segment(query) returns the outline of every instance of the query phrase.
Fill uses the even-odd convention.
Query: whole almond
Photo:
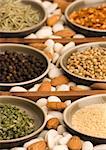
[[[106,83],[95,83],[90,86],[92,89],[99,90],[106,90]]]
[[[37,142],[31,145],[26,149],[28,150],[46,150],[46,142],[44,141],[41,141]]]
[[[43,50],[47,47],[45,44],[39,43],[30,43],[32,44],[28,44],[31,46],[38,49]]]
[[[71,90],[76,91],[85,91],[83,89],[76,86],[72,87],[71,86]]]
[[[51,91],[51,83],[48,81],[44,81],[38,89],[38,91]]]
[[[58,118],[52,118],[48,120],[46,126],[48,129],[57,129],[57,127],[58,127],[60,123]]]
[[[48,108],[54,110],[60,111],[64,110],[67,106],[64,102],[48,102],[47,105]]]
[[[50,17],[47,19],[47,25],[49,26],[53,26],[54,25],[60,20],[61,16],[62,15],[54,15]]]
[[[74,136],[68,141],[67,145],[70,150],[81,150],[82,146],[82,143],[79,137],[75,136]]]
[[[71,3],[65,0],[53,0],[54,3],[58,3],[58,5],[61,9],[61,10],[64,14],[66,7]]]
[[[65,76],[63,75],[61,75],[51,80],[51,84],[52,86],[56,86],[69,83],[69,79]]]
[[[60,36],[64,38],[68,38],[74,36],[75,34],[76,33],[72,30],[67,28],[68,29],[65,29],[58,31],[54,33],[56,36]]]

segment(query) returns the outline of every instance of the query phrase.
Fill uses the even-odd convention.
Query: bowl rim
[[[73,104],[70,105],[64,110],[63,115],[63,119],[66,126],[68,126],[68,128],[69,128],[75,132],[76,132],[87,137],[90,137],[101,140],[106,140],[106,138],[104,138],[93,136],[86,134],[83,133],[71,127],[69,123],[66,118],[67,114],[71,107],[72,107],[78,103],[84,101],[86,100],[84,99],[88,100],[92,98],[100,97],[104,97],[102,96],[106,97],[106,94],[95,94],[97,95],[93,95],[81,98],[80,98],[75,101],[71,103]]]
[[[65,17],[68,22],[75,26],[85,30],[95,32],[106,33],[106,30],[101,30],[87,27],[83,26],[71,21],[69,18],[68,13],[70,9],[71,8],[75,6],[80,2],[84,2],[86,0],[78,0],[74,2],[73,1],[70,5],[69,3],[69,7],[68,5],[65,11]],[[95,1],[95,3],[96,3],[96,2]],[[98,1],[98,3],[99,3],[99,2]],[[104,3],[104,2],[103,1],[103,3]],[[94,3],[93,2],[93,4],[94,4]]]
[[[40,109],[38,110],[41,110],[44,117],[44,119],[43,124],[39,127],[41,128],[37,128],[39,129],[30,134],[26,136],[19,138],[8,140],[0,140],[0,144],[4,143],[2,144],[17,142],[24,140],[25,140],[32,137],[36,135],[42,130],[43,130],[44,126],[45,128],[46,122],[46,114],[42,108],[38,106],[35,102],[29,99],[21,97],[15,96],[0,96],[0,98],[6,98],[17,99],[21,101],[22,100],[30,103],[34,105],[38,108]]]
[[[89,78],[82,77],[73,73],[72,73],[64,66],[63,62],[64,58],[68,55],[66,54],[70,53],[72,50],[73,52],[77,49],[79,49],[85,46],[86,48],[92,46],[94,46],[102,44],[106,45],[106,42],[91,42],[89,43],[81,44],[72,48],[71,48],[64,53],[61,57],[60,60],[60,64],[63,70],[70,75],[74,76],[74,77],[88,81],[99,82],[106,83],[106,80],[101,80],[97,79]]]
[[[43,7],[42,3],[36,2],[38,1],[31,0],[29,1],[31,4],[31,2],[36,4],[34,5],[37,5],[41,8],[44,13],[44,15],[43,19],[40,19],[42,20],[38,23],[32,26],[27,28],[28,29],[24,29],[19,31],[18,30],[14,31],[0,31],[1,34],[19,34],[25,32],[27,32],[34,29],[39,27],[40,26],[46,21],[47,17],[47,12],[45,8]],[[26,2],[24,1],[28,2],[27,0],[20,0],[24,2]]]
[[[6,86],[11,86],[9,87],[16,86],[22,86],[33,83],[40,80],[41,79],[45,76],[46,76],[49,71],[50,65],[50,61],[48,57],[47,57],[45,53],[44,53],[40,50],[33,47],[21,44],[5,43],[7,44],[2,43],[4,44],[0,44],[0,46],[16,46],[22,48],[28,48],[34,51],[35,51],[44,57],[47,62],[47,64],[45,72],[43,73],[39,76],[38,77],[27,81],[15,83],[0,83],[0,86],[3,86],[1,87]]]

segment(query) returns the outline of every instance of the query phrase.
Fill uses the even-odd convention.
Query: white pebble
[[[38,37],[36,35],[32,33],[32,34],[29,35],[24,38],[26,39],[36,39]]]
[[[26,92],[28,91],[24,88],[19,86],[14,86],[16,87],[12,87],[10,90],[10,92]]]
[[[43,28],[36,32],[37,39],[38,38],[47,38],[53,34],[52,31],[53,30],[49,27],[43,27]]]
[[[45,137],[47,139],[45,139],[47,142],[49,149],[52,149],[53,148],[55,144],[55,139],[54,141],[55,137],[59,134],[58,133],[56,130],[52,129],[50,130],[49,130]]]
[[[62,23],[60,22],[56,23],[53,27],[53,32],[57,32],[64,29],[64,27]]]
[[[56,66],[52,63],[50,63],[50,70],[54,68],[56,68]]]
[[[77,87],[82,89],[83,90],[90,90],[90,87],[82,85],[77,85]]]
[[[47,99],[45,98],[40,98],[36,103],[37,105],[41,107],[46,106],[47,102]]]
[[[50,114],[59,119],[60,122],[64,121],[63,120],[63,114],[61,112],[55,111],[49,111],[48,114]]]
[[[61,10],[62,9],[56,9],[53,13],[53,15],[60,15],[62,13]]]
[[[46,81],[51,82],[51,79],[47,78],[44,78],[43,81],[44,83]]]
[[[75,43],[74,42],[70,42],[64,46],[61,51],[61,56],[63,54],[70,49],[75,47]]]
[[[42,3],[44,7],[44,8],[48,8],[51,4],[52,6],[52,3],[48,1],[46,1],[42,2]]]
[[[48,130],[43,130],[39,135],[38,137],[43,137],[41,138],[45,139],[45,135],[47,134]]]
[[[93,150],[106,150],[106,144],[103,144],[95,146]]]
[[[55,52],[60,54],[60,52],[63,47],[64,46],[60,43],[55,43],[54,48],[54,50]]]
[[[60,85],[56,87],[57,89],[57,91],[69,91],[70,89],[68,85],[64,84],[63,84],[61,85]]]
[[[63,134],[63,136],[65,136],[69,134],[69,132],[65,131]]]
[[[68,149],[67,145],[57,145],[53,147],[53,150],[68,150]]]
[[[60,138],[64,137],[61,135],[57,135],[54,140],[55,140],[55,145],[59,145],[59,142]]]
[[[89,141],[85,141],[87,142],[84,142],[82,146],[82,150],[93,150],[93,144]],[[102,149],[101,148],[101,150],[102,150]]]
[[[68,107],[71,103],[71,100],[66,100],[65,103]]]
[[[48,8],[47,6],[47,13],[50,14],[54,12],[58,6],[58,4],[56,3],[52,3],[51,6],[50,4]]]
[[[55,118],[53,115],[49,114],[46,116],[46,121],[51,120],[49,119]]]
[[[34,87],[33,87],[27,91],[31,92],[35,92],[39,90],[37,89],[42,85],[40,84],[35,84]]]
[[[56,91],[56,87],[51,86],[51,90],[52,92]]]
[[[75,85],[77,84],[73,82],[69,82],[68,84],[70,88],[73,87],[77,86]]]
[[[48,98],[48,102],[61,102],[61,99],[59,97],[55,96],[49,96]]]
[[[48,39],[45,43],[45,45],[53,48],[55,43],[54,42],[52,39]]]
[[[59,140],[59,144],[62,145],[66,145],[70,139],[71,137],[72,139],[72,135],[71,134],[67,134],[67,135],[63,137]]]
[[[43,138],[42,140],[40,136],[39,138],[36,138],[29,141],[24,144],[24,148],[27,148],[31,145],[35,143],[43,140]]]
[[[56,67],[55,67],[49,71],[48,75],[50,79],[52,79],[59,76],[63,74],[61,70]]]
[[[59,58],[59,54],[58,53],[54,53],[52,62],[55,64]]]
[[[85,36],[81,34],[76,34],[72,37],[75,38],[85,38]]]
[[[26,148],[22,147],[15,147],[11,149],[9,150],[26,150]]]
[[[66,130],[64,126],[63,125],[59,125],[57,129],[59,135],[60,133],[62,135]]]

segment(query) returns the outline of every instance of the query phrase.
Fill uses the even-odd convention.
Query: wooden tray
[[[0,96],[3,95],[7,95],[18,96],[27,98],[32,100],[35,101],[42,97],[55,96],[57,96],[61,98],[63,102],[64,101],[70,99],[73,101],[74,101],[82,97],[93,95],[98,94],[106,94],[106,90],[90,90],[88,91],[79,91],[81,92],[75,91],[66,91],[58,92],[60,91],[54,92],[12,92],[14,93],[6,92],[0,92]]]

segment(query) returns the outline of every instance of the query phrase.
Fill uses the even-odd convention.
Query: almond
[[[54,59],[53,58],[53,55],[48,51],[44,51],[44,52],[49,59],[50,60]]]
[[[72,87],[71,86],[71,90],[76,91],[85,91],[83,89],[76,86]]]
[[[106,90],[106,83],[95,83],[90,86],[92,89],[99,90]]]
[[[61,16],[62,15],[54,15],[50,17],[47,19],[47,25],[49,26],[53,26],[55,24],[60,20]]]
[[[39,43],[30,43],[32,44],[28,44],[31,46],[38,49],[43,50],[47,47],[45,44]]]
[[[68,29],[65,29],[58,31],[54,33],[56,36],[60,36],[64,38],[68,38],[74,36],[75,34],[76,33],[72,30],[67,28]]]
[[[51,83],[47,81],[44,81],[38,89],[38,91],[51,91]]]
[[[60,111],[64,110],[67,106],[64,102],[48,102],[47,105],[48,108],[54,110]]]
[[[57,129],[57,127],[58,127],[60,123],[58,118],[52,118],[48,120],[47,123],[46,127],[49,129]]]
[[[64,13],[66,8],[66,7],[71,3],[65,0],[53,0],[55,4],[56,3],[57,3],[59,7],[60,7],[62,12]]]
[[[82,143],[79,137],[75,136],[74,136],[68,141],[67,145],[70,150],[81,150],[82,146]]]
[[[68,84],[69,83],[69,79],[65,76],[63,75],[59,75],[61,76],[55,77],[55,78],[51,80],[51,84],[52,86],[56,86],[64,84]]]
[[[37,142],[31,145],[26,149],[28,150],[46,150],[46,142],[44,141],[41,141]]]

